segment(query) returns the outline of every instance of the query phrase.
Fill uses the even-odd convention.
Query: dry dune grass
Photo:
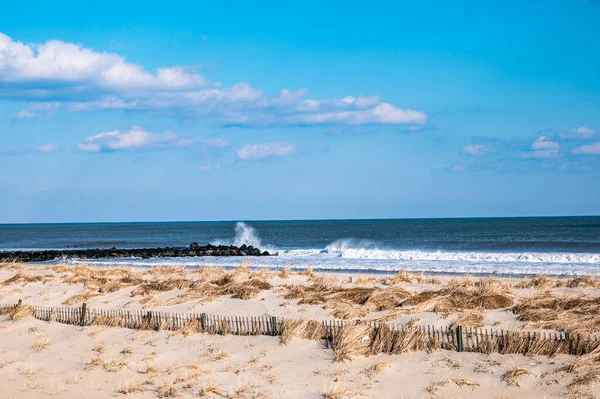
[[[451,378],[447,377],[441,380],[432,382],[424,389],[428,392],[435,395],[445,386],[449,383],[454,383],[458,386],[462,388],[470,388],[472,389],[481,385],[464,378]]]
[[[85,265],[67,266],[69,265],[57,265],[49,268],[49,269],[57,273],[69,273],[62,276],[62,281],[68,284],[73,285],[81,284],[90,291],[96,291],[102,293],[108,293],[113,292],[128,286],[138,285],[144,282],[141,272],[125,268],[96,268]]]
[[[493,353],[508,354],[523,354],[528,356],[539,355],[543,355],[551,357],[561,354],[567,354],[580,355],[589,352],[599,345],[600,342],[593,339],[585,338],[578,340],[553,339],[552,335],[546,337],[540,332],[535,333],[527,332],[514,332],[506,331],[502,334],[495,334],[487,336],[479,336],[478,352],[489,354]]]
[[[305,270],[299,273],[299,274],[304,275],[310,278],[315,276],[312,266],[309,265]]]
[[[385,361],[379,361],[365,369],[365,373],[370,379],[374,378],[377,374],[381,373],[384,369],[390,367],[389,363]]]
[[[564,286],[564,281],[554,278],[548,276],[544,274],[541,274],[535,277],[523,279],[514,286],[517,288],[523,288],[521,289],[530,288],[545,289],[552,288],[556,288]]]
[[[63,305],[64,304],[68,306],[76,306],[80,305],[84,302],[86,302],[98,295],[91,292],[84,289],[84,290],[70,297],[63,301]]]
[[[590,392],[591,386],[600,383],[600,345],[596,349],[587,354],[577,358],[568,364],[562,367],[559,371],[565,371],[574,375],[573,379],[567,386],[569,394],[573,397],[590,398],[594,398],[593,394]]]
[[[181,267],[157,267],[147,270],[138,270],[126,268],[98,268],[85,265],[58,265],[47,268],[55,273],[62,274],[61,282],[71,285],[82,285],[86,289],[63,302],[68,305],[77,305],[97,295],[114,292],[125,288],[132,287],[131,296],[144,296],[142,303],[146,305],[174,305],[192,300],[211,301],[221,296],[230,295],[240,299],[253,299],[260,291],[272,289],[268,280],[271,276],[271,272],[263,271],[251,272],[247,262],[242,262],[236,270],[230,272],[217,268],[205,268],[189,271]],[[19,273],[2,283],[6,285],[12,284],[45,281],[46,277],[35,275],[31,276]],[[166,299],[156,298],[157,294],[174,290],[186,290],[175,298]]]
[[[143,386],[143,384],[138,383],[130,381],[121,385],[117,390],[117,394],[118,393],[125,395],[144,391]]]
[[[558,296],[548,291],[541,291],[530,297],[522,299],[513,309],[518,316],[520,320],[527,322],[526,326],[530,328],[560,330],[567,330],[572,332],[586,334],[600,331],[600,297],[578,296]]]
[[[92,326],[98,326],[119,327],[125,327],[126,323],[123,317],[117,316],[96,315],[93,320],[90,324]]]
[[[526,369],[515,366],[510,370],[503,374],[502,379],[504,381],[510,386],[519,386],[519,382],[518,381],[520,377],[527,375],[532,375],[533,373]]]
[[[460,326],[473,328],[477,328],[481,327],[485,325],[484,320],[484,310],[481,308],[477,308],[470,311],[465,312],[460,314],[457,320],[453,324],[453,328],[456,326]]]
[[[409,272],[402,268],[399,272],[392,276],[388,276],[378,279],[382,284],[391,285],[403,283],[411,284],[415,282],[419,284],[434,284],[434,285],[442,283],[440,279],[430,276],[426,276],[422,273],[413,273]]]
[[[321,322],[310,320],[300,319],[298,320],[285,320],[282,326],[281,344],[286,344],[295,339],[307,339],[314,340],[325,339],[327,334],[326,330]]]
[[[510,307],[513,303],[515,295],[512,293],[508,284],[496,279],[490,277],[477,280],[474,282],[468,277],[460,280],[454,279],[448,282],[444,287],[439,290],[433,291],[424,291],[415,295],[404,302],[403,305],[413,306],[412,310],[422,312],[455,312],[467,309],[483,308],[484,309],[498,309]]]
[[[278,274],[278,276],[282,279],[286,279],[290,277],[290,272],[289,268],[284,266]]]
[[[181,388],[177,385],[174,383],[165,383],[161,385],[157,388],[157,396],[160,398],[171,397],[175,397],[180,395],[181,393]]]
[[[167,306],[197,300],[205,302],[212,301],[221,296],[231,295],[236,298],[245,300],[255,298],[261,291],[272,289],[271,285],[260,272],[251,272],[243,266],[232,272],[227,272],[221,269],[211,268],[201,269],[195,273],[196,279],[192,280],[180,278],[174,279],[148,281],[135,288],[132,292],[132,296],[142,295],[149,296],[162,292],[178,289],[185,289],[186,291],[176,297],[162,300],[157,298],[151,303]],[[149,301],[144,301],[147,306]]]
[[[348,399],[356,397],[361,397],[366,396],[361,393],[353,390],[348,387],[335,386],[330,388],[326,388],[323,394],[322,399]]]
[[[186,323],[183,328],[180,329],[176,331],[176,334],[180,334],[186,336],[193,334],[196,334],[202,332],[202,330],[201,321],[196,319],[197,320],[191,320]]]
[[[376,320],[381,322],[391,320],[402,314],[418,312],[459,313],[459,320],[455,323],[467,327],[482,327],[484,310],[511,308],[527,328],[561,330],[565,329],[575,333],[588,333],[600,330],[600,298],[588,296],[558,295],[552,291],[558,287],[570,288],[599,286],[599,281],[593,276],[563,280],[543,275],[524,280],[513,286],[520,288],[536,288],[535,295],[519,298],[504,281],[492,278],[473,279],[469,277],[454,279],[439,287],[419,292],[419,287],[410,287],[417,293],[412,293],[401,284],[440,284],[440,280],[402,270],[395,275],[377,279],[359,279],[348,284],[345,280],[316,275],[310,267],[299,275],[305,275],[308,281],[278,287],[276,291],[288,299],[297,299],[300,305],[318,305],[330,310],[334,317],[340,319],[359,319],[379,311],[392,311],[378,316]],[[84,289],[63,301],[66,305],[77,306],[102,294],[126,288],[145,306],[170,306],[192,301],[209,302],[226,295],[245,300],[256,298],[260,292],[273,289],[270,278],[288,278],[291,274],[286,267],[279,272],[251,271],[247,262],[242,262],[236,270],[228,271],[213,267],[190,270],[180,267],[157,267],[146,270],[127,268],[104,268],[81,265],[59,265],[35,269],[34,275],[23,265],[14,263],[2,264],[0,268],[17,271],[15,275],[1,283],[5,286],[47,281],[51,279],[69,284],[82,285]],[[125,326],[121,317],[97,316],[93,325]],[[189,323],[181,332],[186,335],[199,331],[198,320]],[[180,289],[179,295],[166,298],[159,294]],[[21,317],[14,309],[1,308],[0,313],[15,313],[15,317]],[[44,270],[55,272],[55,277],[44,275]],[[298,331],[293,333],[301,337],[307,334]],[[299,322],[297,328],[306,328]]]
[[[367,355],[370,351],[370,347],[372,340],[373,329],[367,324],[360,322],[348,323],[341,327],[334,330],[331,336],[330,345],[333,352],[334,361],[338,362],[347,360],[351,360],[354,356]]]
[[[383,288],[373,287],[355,287],[345,288],[340,283],[329,284],[326,282],[322,281],[307,285],[298,284],[289,286],[283,286],[284,294],[284,298],[289,299],[300,299],[299,304],[318,305],[322,305],[327,309],[331,309],[332,313],[335,318],[346,319],[358,318],[363,317],[373,312],[384,310],[391,310],[401,305],[403,301],[411,295],[407,290],[397,286],[392,286]]]
[[[93,357],[86,365],[85,370],[88,371],[94,369],[95,367],[102,366],[103,370],[110,373],[115,373],[126,367],[126,363],[121,360],[117,359],[103,359],[98,356]]]
[[[374,355],[381,353],[397,354],[415,350],[420,350],[433,351],[441,348],[441,343],[435,338],[428,337],[427,332],[423,330],[410,328],[406,329],[395,329],[391,328],[385,324],[381,324],[373,328],[372,339],[370,343],[369,353]]]
[[[0,315],[7,315],[10,320],[15,320],[15,321],[27,318],[34,317],[35,313],[34,308],[28,305],[20,305],[18,306],[12,306],[0,307]]]
[[[52,280],[52,277],[48,277],[39,275],[30,275],[19,272],[12,277],[6,280],[1,284],[5,286],[12,284],[21,284],[25,285],[29,283],[40,282],[46,283]]]
[[[397,354],[415,350],[418,351],[422,350],[433,351],[441,348],[441,343],[436,337],[429,337],[426,331],[418,329],[393,329],[385,324],[374,326],[364,322],[356,321],[333,329],[329,338],[329,345],[333,352],[335,361],[342,361],[349,360],[356,356],[365,355],[375,355],[380,353]]]
[[[581,276],[569,279],[566,283],[565,286],[569,288],[586,287],[591,287],[595,288],[600,287],[600,281],[593,275],[588,276]]]
[[[600,287],[600,280],[596,279],[595,275],[585,276],[579,276],[568,279],[561,279],[550,277],[544,274],[542,274],[535,277],[523,279],[514,286],[517,288],[526,288],[549,289],[564,287],[572,288],[585,287]]]
[[[24,264],[16,261],[12,261],[14,262],[0,262],[0,270],[20,271],[24,268]]]

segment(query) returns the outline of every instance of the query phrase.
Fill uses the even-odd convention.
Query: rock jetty
[[[272,256],[268,251],[263,251],[252,246],[241,245],[240,247],[220,245],[217,246],[209,244],[201,247],[198,243],[194,242],[187,247],[142,248],[130,249],[122,249],[112,248],[51,250],[25,251],[0,251],[0,262],[39,262],[70,258],[87,259],[118,258],[140,258],[145,259],[171,257],[191,257],[214,256]]]

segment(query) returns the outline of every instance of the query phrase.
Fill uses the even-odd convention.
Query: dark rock
[[[194,242],[188,247],[142,248],[135,249],[119,249],[115,248],[105,249],[77,249],[30,251],[0,251],[0,262],[37,262],[50,261],[58,259],[78,258],[85,259],[118,258],[140,258],[144,259],[170,257],[203,256],[273,256],[266,251],[262,252],[258,249],[251,246],[242,245],[240,248],[233,246],[217,246],[209,244],[205,246],[201,246]]]

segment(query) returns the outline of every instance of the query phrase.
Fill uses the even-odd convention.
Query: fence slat
[[[331,340],[345,325],[362,324],[370,327],[378,334],[382,325],[388,326],[391,337],[417,333],[430,345],[449,350],[489,353],[507,353],[534,354],[543,349],[550,356],[561,353],[579,356],[591,352],[600,346],[600,336],[596,332],[585,336],[568,332],[528,331],[515,331],[457,326],[453,327],[417,326],[409,327],[404,324],[389,324],[372,321],[328,319],[320,322],[327,339]],[[284,331],[287,320],[273,316],[248,316],[212,315],[192,313],[177,313],[123,310],[89,309],[84,302],[81,307],[52,307],[40,305],[31,306],[34,319],[84,327],[94,324],[98,317],[108,319],[109,325],[135,329],[167,330],[172,331],[180,330],[193,321],[199,323],[201,331],[210,334],[259,335],[278,336]],[[17,305],[0,305],[0,309],[7,313],[23,305],[20,300]]]

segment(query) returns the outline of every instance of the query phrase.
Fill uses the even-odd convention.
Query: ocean
[[[372,220],[274,221],[111,223],[25,224],[0,225],[0,250],[86,248],[124,248],[186,246],[195,241],[202,245],[207,243],[236,245],[247,244],[278,253],[277,257],[260,257],[244,258],[254,267],[303,269],[310,265],[317,271],[358,271],[369,273],[393,272],[401,269],[446,274],[488,274],[521,276],[541,273],[564,276],[600,273],[600,217],[590,217],[481,218]],[[92,261],[74,259],[69,262],[103,265],[135,265],[140,266],[167,265],[236,267],[240,262],[241,258],[192,257],[171,259],[112,259]]]

